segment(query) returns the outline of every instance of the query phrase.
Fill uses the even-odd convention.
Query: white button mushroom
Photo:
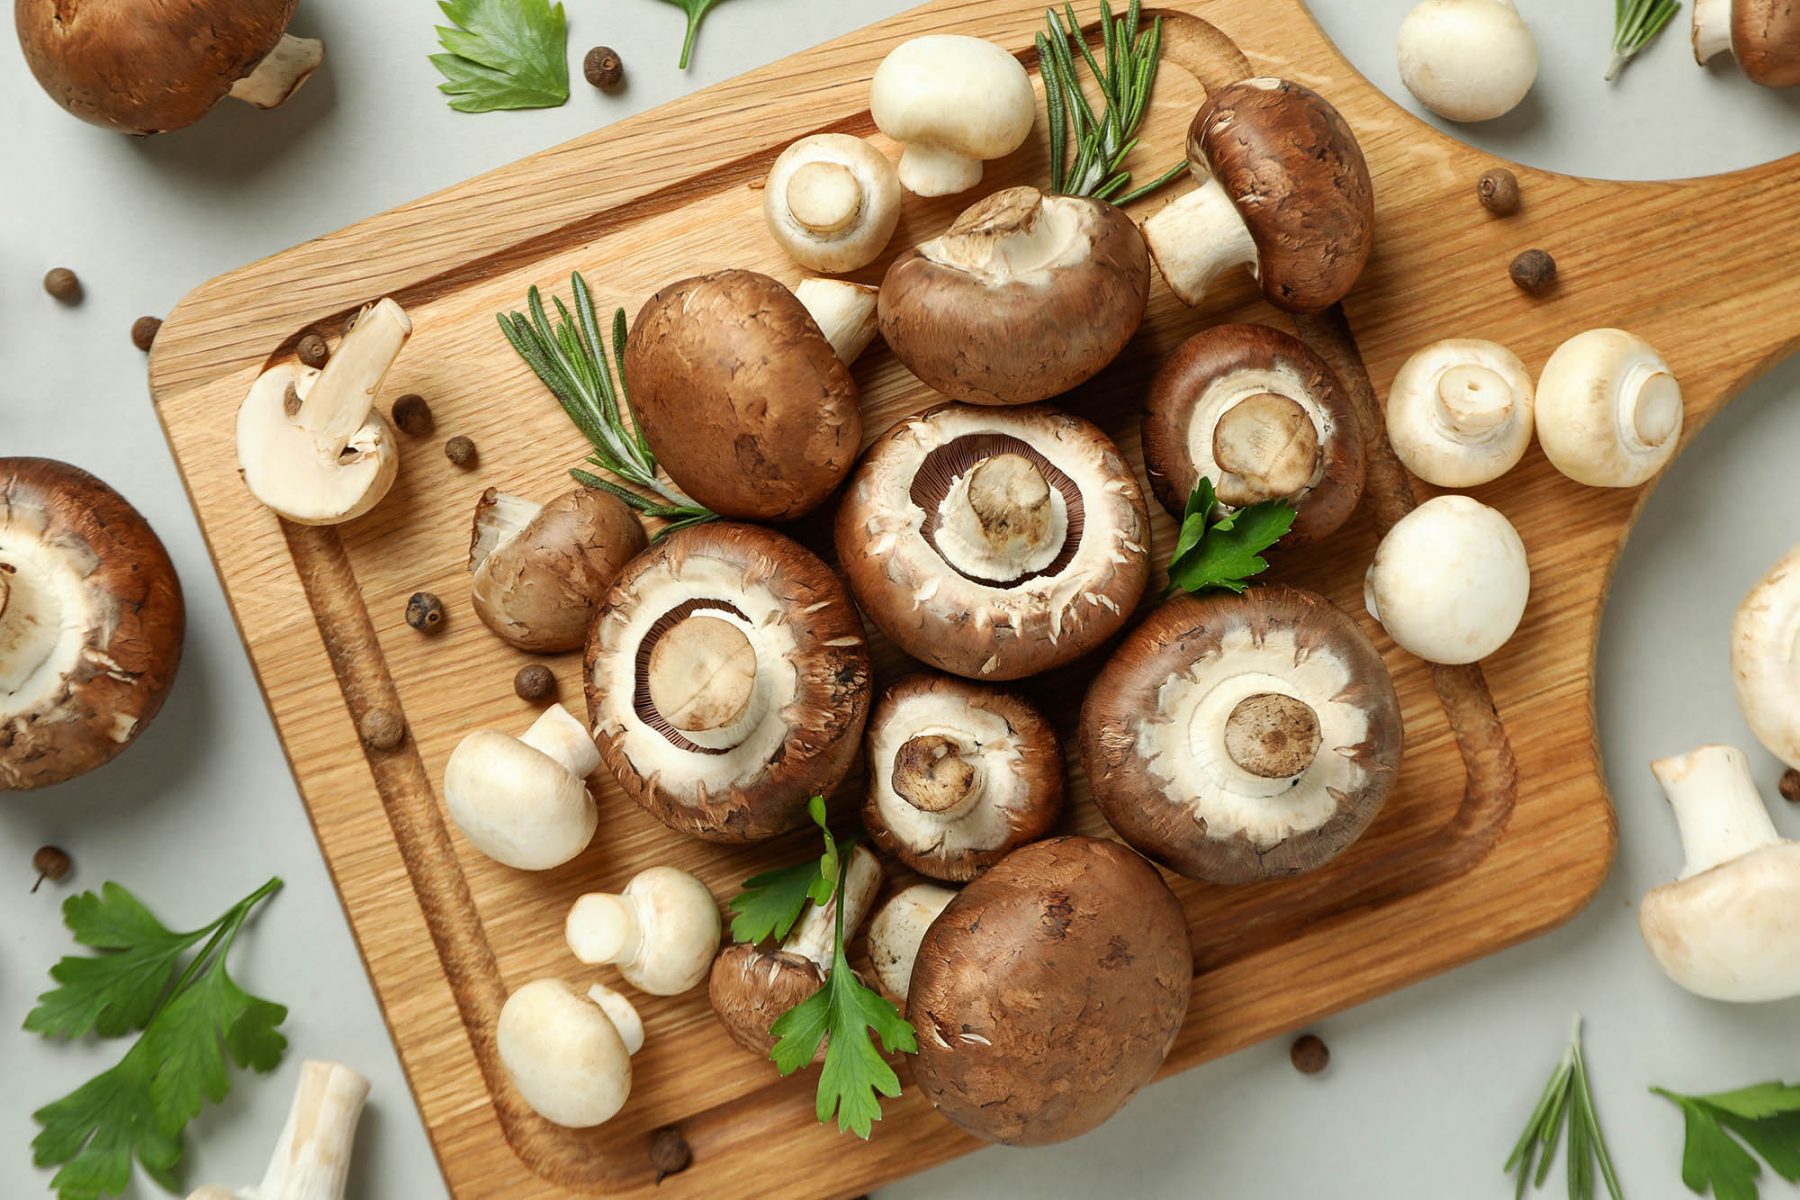
[[[1701,997],[1731,1002],[1764,1002],[1800,996],[1800,843],[1779,838],[1743,753],[1732,746],[1710,745],[1651,765],[1678,819],[1687,864],[1676,882],[1653,889],[1640,904],[1640,930],[1654,957],[1673,981]]]
[[[1683,426],[1683,397],[1670,365],[1645,340],[1620,329],[1594,329],[1565,340],[1546,363],[1537,385],[1536,420],[1539,443],[1553,466],[1573,480],[1594,486],[1629,487],[1645,483],[1666,465],[1675,453]]]
[[[566,918],[565,935],[572,953],[585,964],[616,964],[622,977],[635,988],[651,995],[677,995],[704,981],[719,947],[722,928],[718,905],[704,883],[678,867],[652,867],[635,875],[619,894],[591,893],[578,898]]]
[[[1471,487],[1497,479],[1518,463],[1529,446],[1534,426],[1534,389],[1525,364],[1510,350],[1493,342],[1476,339],[1448,339],[1428,345],[1410,357],[1397,374],[1390,389],[1386,411],[1388,438],[1406,468],[1426,482],[1443,487]]]
[[[1488,656],[1508,641],[1522,619],[1531,586],[1525,546],[1511,523],[1498,511],[1463,495],[1442,495],[1425,502],[1394,525],[1380,543],[1365,579],[1365,607],[1400,647],[1429,662],[1464,665]]]
[[[1407,89],[1431,111],[1451,121],[1470,122],[1494,119],[1516,108],[1534,83],[1539,66],[1535,39],[1511,0],[1424,0],[1408,14],[1399,31],[1397,49],[1400,74]]]
[[[833,279],[809,278],[796,285],[792,291],[816,323],[837,356],[846,365],[853,364],[877,333],[879,289],[873,286]]]
[[[508,997],[497,1024],[497,1052],[515,1087],[532,1109],[551,1123],[575,1129],[598,1126],[617,1114],[628,1098],[632,1081],[631,1056],[642,1043],[642,1026],[635,1010],[623,996],[598,986],[582,997],[560,979],[542,979],[526,984]]]
[[[262,1181],[254,1188],[238,1191],[210,1184],[190,1194],[189,1200],[343,1200],[356,1130],[370,1087],[369,1081],[351,1068],[332,1062],[308,1061],[301,1067],[301,1078],[285,1124]]]
[[[843,134],[819,134],[802,138],[786,148],[771,167],[764,186],[764,217],[774,238],[795,261],[811,270],[829,273],[851,271],[871,263],[884,251],[897,225],[901,209],[901,188],[898,173],[887,157],[865,139]]]
[[[600,766],[600,754],[586,728],[561,705],[551,705],[524,735],[516,738],[491,730],[477,730],[460,741],[446,765],[444,787],[448,813],[476,849],[505,865],[524,870],[546,870],[570,861],[588,847],[597,826],[597,808],[584,780]]]
[[[1731,660],[1738,703],[1755,736],[1764,747],[1790,767],[1800,769],[1800,646],[1795,635],[1800,629],[1800,546],[1796,546],[1777,562],[1741,602],[1732,627]]]
[[[920,944],[927,930],[957,893],[953,890],[932,884],[920,883],[907,887],[891,897],[872,919],[868,939],[870,961],[881,989],[903,1008],[908,996],[910,979]]]
[[[947,195],[971,189],[982,180],[983,161],[1003,157],[1021,146],[1033,127],[1037,101],[1028,75],[1017,59],[1003,49],[982,39],[959,35],[927,35],[900,44],[883,59],[872,81],[870,113],[882,132],[905,146],[898,168],[900,182],[912,193],[927,197]]]

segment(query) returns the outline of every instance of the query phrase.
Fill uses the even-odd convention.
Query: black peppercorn
[[[553,696],[556,690],[556,680],[554,674],[546,667],[540,664],[532,664],[521,668],[515,675],[514,684],[515,691],[519,698],[528,702],[537,702]]]
[[[72,861],[67,852],[58,847],[47,845],[38,849],[32,856],[32,868],[38,872],[38,877],[31,890],[35,894],[44,881],[58,882],[67,877],[72,867]]]
[[[78,278],[74,272],[68,268],[56,267],[47,272],[43,281],[44,290],[52,297],[61,303],[71,305],[79,302],[82,297],[82,289]]]
[[[1520,289],[1533,296],[1542,296],[1553,290],[1557,282],[1557,269],[1555,261],[1551,255],[1540,249],[1530,249],[1523,252],[1514,259],[1509,269],[1510,278]]]
[[[163,323],[161,319],[153,316],[141,316],[134,321],[130,333],[131,339],[136,348],[146,353],[150,351]]]
[[[475,463],[477,455],[476,447],[472,440],[465,436],[457,435],[447,440],[444,447],[445,454],[451,463],[464,468],[472,467]]]
[[[687,1169],[692,1160],[691,1150],[677,1128],[671,1126],[657,1129],[651,1136],[650,1154],[651,1162],[656,1172],[656,1182],[660,1183],[667,1176],[677,1174]]]
[[[1290,1059],[1296,1070],[1308,1075],[1315,1075],[1325,1070],[1329,1063],[1330,1053],[1325,1043],[1317,1035],[1307,1034],[1295,1039],[1290,1049]]]
[[[606,46],[596,46],[588,51],[584,59],[584,75],[590,84],[601,91],[610,92],[618,88],[623,80],[622,62],[616,51]]]
[[[441,627],[445,617],[445,612],[441,601],[435,594],[421,591],[413,594],[409,599],[406,610],[405,619],[410,626],[422,632],[430,633],[435,632]]]
[[[430,434],[434,426],[434,420],[430,409],[423,397],[415,393],[409,393],[397,398],[392,409],[393,424],[408,435],[424,437]]]
[[[1510,170],[1503,168],[1493,168],[1484,173],[1478,181],[1478,198],[1483,207],[1495,215],[1506,216],[1515,213],[1520,205],[1520,191],[1516,176]]]
[[[296,354],[302,364],[310,368],[324,368],[329,358],[329,348],[323,337],[315,332],[308,332],[299,339],[296,349]]]

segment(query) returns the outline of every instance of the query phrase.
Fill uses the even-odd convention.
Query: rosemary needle
[[[1567,1187],[1570,1200],[1592,1200],[1596,1165],[1611,1200],[1622,1200],[1622,1191],[1598,1121],[1581,1044],[1581,1017],[1575,1016],[1570,1041],[1504,1167],[1506,1174],[1516,1174],[1515,1199],[1523,1197],[1529,1185],[1541,1189],[1547,1181],[1557,1144],[1566,1126],[1566,1152]]]
[[[1058,194],[1095,197],[1122,204],[1146,195],[1180,176],[1186,163],[1178,163],[1148,184],[1128,191],[1132,176],[1122,165],[1138,143],[1137,132],[1147,112],[1158,71],[1163,38],[1161,16],[1143,28],[1140,0],[1131,0],[1124,17],[1116,19],[1108,0],[1100,0],[1102,46],[1098,58],[1087,43],[1072,4],[1065,2],[1062,15],[1052,8],[1046,10],[1046,30],[1035,37],[1045,91],[1051,162],[1051,190]],[[1086,96],[1077,67],[1077,56],[1093,79],[1104,102],[1097,114]]]
[[[1677,0],[1615,0],[1615,34],[1612,46],[1612,56],[1604,76],[1609,82],[1667,25],[1680,8]]]

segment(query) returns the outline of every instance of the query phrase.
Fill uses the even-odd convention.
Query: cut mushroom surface
[[[934,667],[970,678],[993,681],[1016,679],[1071,661],[1115,633],[1137,604],[1148,576],[1148,513],[1131,467],[1097,427],[1047,407],[1004,409],[947,404],[901,421],[867,451],[839,508],[835,535],[839,558],[861,607],[902,649]]]
[[[1536,422],[1539,444],[1554,467],[1575,481],[1593,486],[1630,487],[1645,483],[1671,461],[1679,444],[1684,413],[1682,392],[1670,366],[1648,342],[1622,329],[1594,329],[1575,335],[1556,349],[1540,374],[1536,396]]]
[[[1800,86],[1800,6],[1789,0],[1695,0],[1692,15],[1692,43],[1696,61],[1704,65],[1720,54],[1733,54],[1748,79],[1768,87]]]
[[[933,884],[919,883],[903,889],[891,897],[876,913],[870,923],[868,948],[871,965],[881,990],[904,1011],[918,950],[927,930],[957,893],[950,889]]]
[[[158,712],[176,675],[185,633],[185,609],[180,583],[165,548],[142,516],[113,489],[80,469],[46,458],[0,458],[0,793],[53,785],[105,764],[130,744]]]
[[[525,734],[515,738],[493,730],[478,730],[466,736],[453,751],[445,767],[444,788],[447,811],[463,834],[483,854],[517,870],[547,870],[572,860],[588,846],[598,825],[597,807],[585,781],[599,766],[600,754],[582,724],[559,704],[550,705]]]
[[[1742,601],[1735,615],[1732,629],[1731,658],[1736,695],[1742,713],[1760,744],[1791,768],[1800,768],[1800,546],[1796,546],[1774,565]]]
[[[837,786],[854,758],[870,703],[870,665],[860,620],[835,575],[809,551],[777,534],[750,525],[710,524],[677,531],[626,565],[592,627],[587,650],[586,685],[590,717],[605,761],[628,795],[671,828],[708,840],[738,842],[764,839],[806,823],[806,801]]]
[[[1504,346],[1478,339],[1448,339],[1431,344],[1407,358],[1391,385],[1385,411],[1389,442],[1405,467],[1421,479],[1440,487],[1472,487],[1495,480],[1518,464],[1529,446],[1534,430],[1535,399],[1531,378],[1522,360]]]
[[[841,134],[818,134],[799,139],[782,152],[769,171],[763,193],[764,218],[777,243],[799,264],[817,272],[836,273],[855,270],[879,258],[894,233],[901,211],[901,186],[894,166],[881,151],[862,138]]]
[[[1425,502],[1397,522],[1381,540],[1365,579],[1364,597],[1367,610],[1402,649],[1430,662],[1455,665],[1475,662],[1499,650],[1516,632],[1529,599],[1531,580],[1525,545],[1505,515],[1464,495],[1440,495]]]
[[[1138,850],[1188,877],[1223,883],[1242,883],[1314,870],[1346,849],[1371,823],[1397,778],[1403,749],[1399,703],[1380,655],[1350,619],[1321,596],[1296,588],[1270,584],[1244,593],[1175,598],[1158,608],[1125,640],[1091,685],[1081,715],[1081,753],[1098,808],[1119,834]]]
[[[871,86],[870,113],[879,130],[904,146],[897,173],[906,190],[929,198],[973,189],[982,179],[984,161],[1006,156],[1025,142],[1035,122],[1036,102],[1031,80],[1020,62],[1001,47],[975,37],[960,35],[928,35],[910,39],[891,50],[876,70]]]

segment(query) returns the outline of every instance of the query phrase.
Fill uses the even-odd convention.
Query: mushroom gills
[[[1170,203],[1142,223],[1144,237],[1166,283],[1183,304],[1193,307],[1201,304],[1210,285],[1234,269],[1247,268],[1253,277],[1260,279],[1260,258],[1258,248],[1236,204],[1216,177],[1203,178],[1198,189]]]
[[[636,715],[678,750],[721,756],[745,745],[779,708],[776,698],[781,682],[762,665],[765,657],[779,652],[742,611],[722,600],[692,600],[676,607],[652,624],[639,647]]]

